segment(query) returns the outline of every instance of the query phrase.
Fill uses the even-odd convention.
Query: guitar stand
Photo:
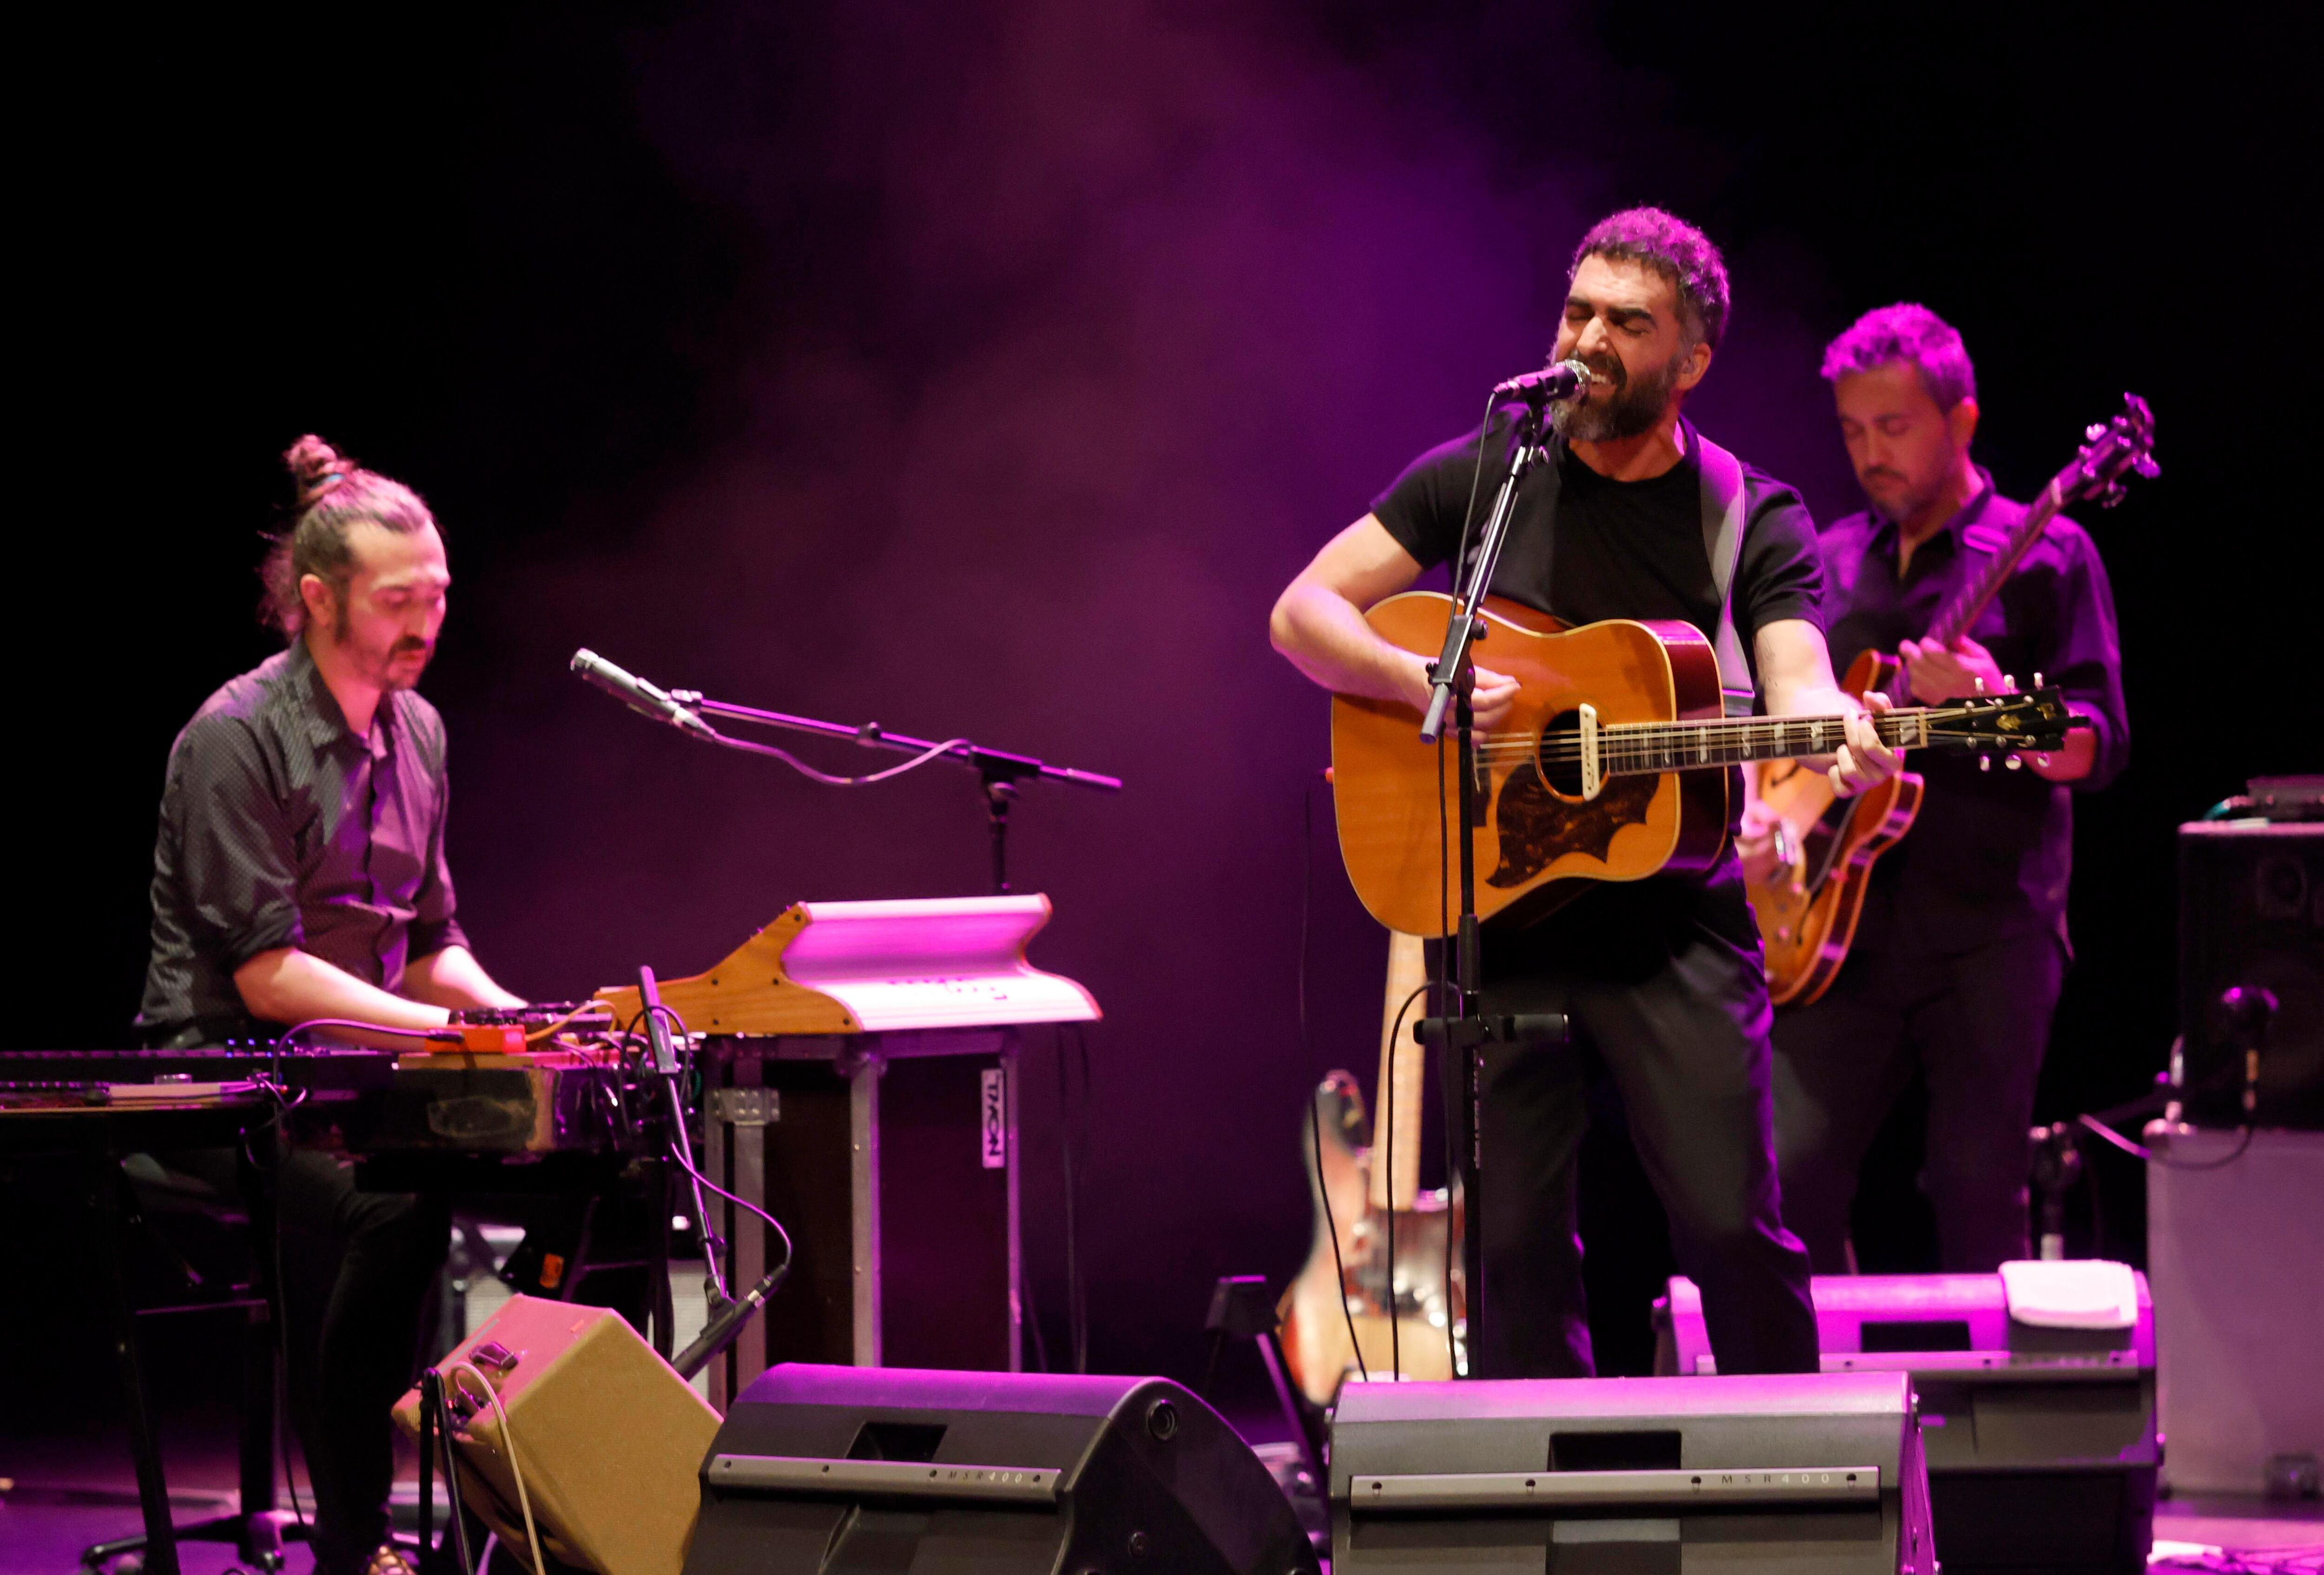
[[[1204,1381],[1194,1392],[1205,1398],[1219,1357],[1230,1339],[1247,1339],[1256,1345],[1268,1372],[1280,1413],[1288,1425],[1319,1501],[1327,1494],[1329,1479],[1324,1468],[1327,1448],[1322,1412],[1292,1385],[1279,1332],[1280,1322],[1264,1276],[1228,1276],[1217,1279],[1205,1324],[1212,1340]]]

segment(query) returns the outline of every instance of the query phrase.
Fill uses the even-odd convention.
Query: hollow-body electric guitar
[[[1513,706],[1500,729],[1475,740],[1478,813],[1476,907],[1480,918],[1517,924],[1537,917],[1599,881],[1639,880],[1663,870],[1710,868],[1729,837],[1738,765],[1831,752],[1846,741],[1841,715],[1726,718],[1712,646],[1686,622],[1611,621],[1570,628],[1540,612],[1489,596],[1480,611],[1489,630],[1478,660],[1519,683]],[[1444,935],[1459,911],[1458,751],[1419,741],[1420,712],[1396,702],[1335,695],[1333,703],[1333,794],[1342,852],[1353,887],[1370,912],[1393,931],[1426,936]],[[1892,748],[1953,747],[2007,752],[2059,749],[2069,720],[2060,694],[2046,690],[1887,712],[1875,720],[1880,738]],[[1380,601],[1365,614],[1373,630],[1390,643],[1425,656],[1439,652],[1455,603],[1438,593],[1406,593]]]
[[[1749,883],[1750,900],[1765,944],[1770,996],[1776,1004],[1805,1004],[1819,999],[1838,975],[1852,943],[1876,860],[1911,829],[1924,795],[1923,778],[1904,771],[1852,800],[1837,800],[1827,776],[1785,760],[1758,766],[1757,791],[1784,822],[1778,844],[1784,853],[1768,877]],[[2125,474],[2154,475],[2153,419],[2144,400],[2126,393],[2124,410],[2107,423],[2090,427],[2074,461],[2055,475],[1987,561],[1941,608],[1925,638],[1948,646],[1972,628],[2054,516],[2070,502],[2094,498],[2104,507],[2119,501]],[[1841,686],[1855,695],[1875,691],[1899,696],[1904,677],[1896,656],[1868,650],[1852,661]]]
[[[1317,1405],[1330,1405],[1348,1375],[1360,1371],[1372,1378],[1448,1379],[1455,1376],[1447,1324],[1457,1340],[1464,1318],[1465,1276],[1457,1253],[1446,1255],[1462,1230],[1461,1204],[1444,1193],[1421,1193],[1418,1178],[1427,1054],[1411,1037],[1408,1026],[1429,1009],[1411,995],[1426,979],[1421,940],[1414,935],[1391,935],[1378,1100],[1383,1119],[1368,1133],[1363,1095],[1351,1073],[1334,1070],[1313,1093],[1312,1128],[1303,1121],[1301,1134],[1315,1205],[1314,1230],[1307,1262],[1283,1294],[1278,1309],[1286,1364],[1303,1393]],[[1393,1041],[1400,1017],[1406,1030],[1400,1046]]]

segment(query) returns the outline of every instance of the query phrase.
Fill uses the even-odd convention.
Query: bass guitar
[[[1758,766],[1757,793],[1780,817],[1778,864],[1766,877],[1749,882],[1750,900],[1765,946],[1770,995],[1775,1003],[1804,1005],[1818,999],[1837,977],[1852,944],[1876,860],[1910,830],[1923,797],[1924,781],[1917,773],[1903,772],[1852,800],[1837,800],[1827,776],[1785,760]],[[2126,393],[2124,410],[2108,423],[2090,426],[2073,462],[2058,473],[1985,564],[1942,606],[1925,638],[1949,646],[1974,625],[2054,516],[2070,502],[2090,499],[2107,508],[2119,501],[2126,474],[2154,475],[2153,417],[2143,399]],[[1895,654],[1867,650],[1852,661],[1841,685],[1850,694],[1899,694],[1904,675]]]
[[[1447,1379],[1455,1377],[1446,1324],[1458,1340],[1465,1314],[1465,1277],[1456,1252],[1448,1265],[1447,1249],[1462,1232],[1460,1204],[1441,1192],[1424,1195],[1417,1185],[1427,1054],[1411,1040],[1408,1025],[1428,1009],[1412,995],[1426,978],[1421,941],[1411,935],[1391,935],[1378,1091],[1385,1119],[1377,1133],[1368,1133],[1363,1093],[1351,1073],[1334,1070],[1314,1093],[1313,1128],[1301,1132],[1315,1205],[1314,1237],[1307,1260],[1278,1304],[1286,1363],[1303,1393],[1317,1405],[1331,1405],[1346,1377],[1360,1371],[1378,1380],[1395,1373],[1411,1379]],[[1402,1045],[1393,1045],[1399,1015],[1406,1027]]]
[[[1475,741],[1477,912],[1482,919],[1526,923],[1603,880],[1636,880],[1665,870],[1707,870],[1726,846],[1740,788],[1733,768],[1763,760],[1829,754],[1846,740],[1842,715],[1725,718],[1714,650],[1699,631],[1682,622],[1609,621],[1572,628],[1536,611],[1488,597],[1480,612],[1488,629],[1481,661],[1518,681],[1517,695],[1501,728]],[[1353,888],[1375,919],[1403,935],[1444,935],[1458,912],[1458,751],[1419,741],[1420,712],[1396,702],[1335,695],[1332,716],[1334,802],[1342,856]],[[1894,748],[1948,747],[2007,752],[2059,749],[2070,719],[2060,693],[2051,689],[1883,713],[1874,723],[1883,742]],[[1439,652],[1455,603],[1441,594],[1407,592],[1377,603],[1365,618],[1385,640],[1421,655]]]

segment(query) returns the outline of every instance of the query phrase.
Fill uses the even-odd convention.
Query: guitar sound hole
[[[1561,713],[1545,726],[1536,763],[1544,782],[1557,795],[1567,799],[1580,799],[1582,789],[1579,748],[1580,726],[1579,712]]]

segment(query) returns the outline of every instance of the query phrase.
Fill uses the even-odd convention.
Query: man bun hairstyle
[[[1941,410],[1950,412],[1964,400],[1977,397],[1973,366],[1959,332],[1924,305],[1901,301],[1867,312],[1827,346],[1821,375],[1835,384],[1841,377],[1899,361],[1914,365],[1924,388]]]
[[[1622,210],[1601,220],[1584,235],[1574,254],[1569,278],[1587,258],[1594,255],[1639,263],[1655,271],[1673,284],[1679,296],[1685,343],[1704,343],[1715,351],[1721,341],[1729,309],[1729,279],[1720,250],[1702,231],[1669,212],[1651,206]]]
[[[400,533],[411,533],[436,525],[423,499],[402,483],[368,470],[312,433],[300,437],[281,456],[296,487],[290,528],[273,539],[260,572],[264,589],[261,610],[263,620],[295,640],[305,630],[309,620],[299,586],[306,575],[317,575],[343,597],[355,567],[348,531],[364,520]]]

